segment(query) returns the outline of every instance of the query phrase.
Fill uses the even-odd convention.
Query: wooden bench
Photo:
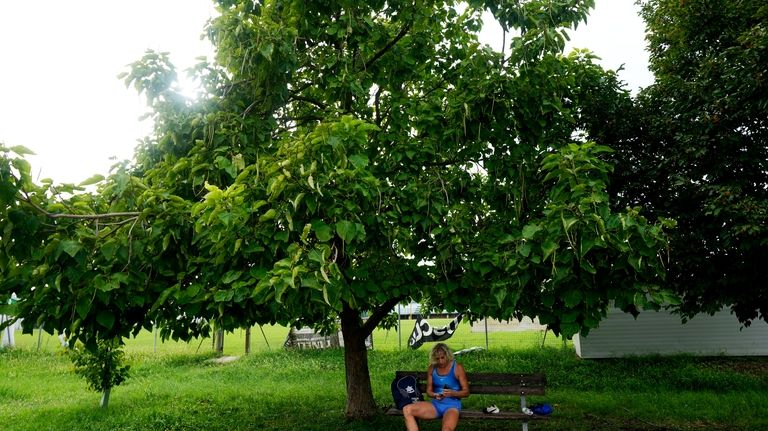
[[[490,395],[511,395],[519,397],[519,408],[501,404],[499,413],[486,413],[481,410],[474,410],[463,407],[460,414],[460,419],[477,420],[493,420],[522,421],[522,431],[528,431],[528,421],[535,421],[546,420],[549,416],[535,415],[528,415],[522,412],[526,405],[526,396],[531,395],[545,395],[546,377],[542,374],[492,373],[474,373],[466,372],[470,390],[470,396],[483,394]],[[419,383],[419,388],[422,394],[425,394],[425,399],[429,399],[426,395],[427,372],[423,371],[396,371],[396,379],[408,375],[412,375],[416,377]],[[386,415],[402,415],[402,411],[394,407],[387,409]]]

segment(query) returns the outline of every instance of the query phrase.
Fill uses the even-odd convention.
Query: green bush
[[[70,357],[74,366],[75,373],[85,379],[89,388],[103,394],[100,406],[105,409],[108,405],[111,388],[119,385],[125,381],[129,374],[130,365],[124,365],[124,353],[119,340],[98,340],[95,350],[89,350],[80,344],[71,350]]]

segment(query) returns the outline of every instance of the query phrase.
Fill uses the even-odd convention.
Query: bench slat
[[[467,372],[467,377],[470,382],[490,382],[502,385],[512,383],[524,383],[532,385],[546,385],[546,379],[544,374],[538,373],[527,374],[513,373],[479,373]],[[427,377],[426,371],[396,371],[396,377],[399,378],[408,375],[413,375],[419,380],[426,381]]]
[[[500,395],[545,395],[545,388],[543,387],[522,386],[514,385],[507,386],[481,385],[475,385],[470,383],[470,393],[473,394]],[[426,395],[426,383],[420,381],[419,386],[419,390]]]
[[[519,412],[504,412],[504,411],[494,414],[490,414],[475,410],[463,410],[460,413],[460,418],[465,419],[502,420],[547,420],[548,416],[533,415],[529,415]],[[385,412],[388,416],[402,416],[402,411],[392,407]]]
[[[507,373],[467,373],[467,378],[470,385],[470,392],[473,394],[506,394],[529,395],[545,395],[546,379],[544,375],[539,373],[529,374]],[[396,377],[400,378],[406,375],[412,375],[416,377],[419,382],[419,389],[426,394],[426,387],[427,373],[424,371],[396,371]]]
[[[499,386],[475,385],[470,383],[470,394],[491,394],[500,395],[504,394],[527,395],[545,395],[545,387],[520,386],[514,385],[501,387]]]

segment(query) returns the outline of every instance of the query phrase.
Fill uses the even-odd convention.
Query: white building
[[[712,315],[701,314],[682,325],[680,316],[664,311],[642,311],[636,320],[632,315],[611,307],[598,327],[590,331],[587,337],[575,336],[573,340],[576,353],[583,358],[606,358],[636,355],[661,354],[691,354],[699,356],[768,356],[768,324],[761,320],[756,320],[748,327],[744,327],[729,310],[725,309]]]

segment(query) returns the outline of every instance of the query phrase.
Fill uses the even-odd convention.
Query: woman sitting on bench
[[[426,394],[434,400],[430,401],[422,401],[407,405],[403,409],[404,420],[408,431],[418,431],[417,419],[431,419],[442,418],[442,431],[454,431],[458,423],[461,406],[461,399],[470,395],[469,387],[464,367],[455,361],[451,350],[445,343],[437,343],[430,352],[430,365],[428,369]]]

